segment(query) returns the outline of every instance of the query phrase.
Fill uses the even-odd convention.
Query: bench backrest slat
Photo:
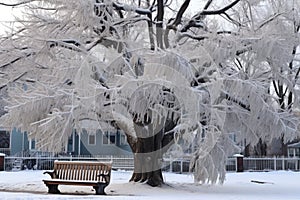
[[[66,180],[81,180],[90,181],[105,182],[109,182],[110,180],[111,167],[111,163],[92,162],[74,161],[55,161],[54,164],[55,177],[54,178]],[[107,175],[107,180],[102,176],[98,176],[102,174]]]

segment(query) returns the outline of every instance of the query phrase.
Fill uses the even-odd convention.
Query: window
[[[290,148],[289,150],[288,148],[288,156],[290,157],[294,157],[293,152],[294,151]]]
[[[106,145],[111,144],[116,144],[116,134],[114,133],[109,132],[105,132],[103,135],[103,144],[108,144]]]
[[[116,135],[114,133],[110,133],[110,138],[109,136],[110,140],[110,144],[115,144],[116,142]]]
[[[0,148],[9,148],[10,146],[10,135],[8,131],[5,131],[1,130],[0,133]]]
[[[96,135],[94,134],[90,134],[88,138],[88,144],[91,145],[96,145]]]
[[[35,140],[34,139],[30,139],[29,142],[29,149],[31,150],[35,150]]]
[[[230,133],[229,136],[229,138],[234,142],[238,141],[236,139],[236,134],[235,133]]]
[[[295,156],[298,157],[300,156],[300,149],[298,148],[296,148],[295,151]]]
[[[121,133],[120,136],[120,145],[126,145],[127,144],[126,135],[123,133]]]
[[[103,135],[103,144],[109,144],[108,139],[108,134],[110,133],[105,132]]]

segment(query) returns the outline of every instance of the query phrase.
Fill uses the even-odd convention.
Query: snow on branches
[[[151,180],[151,185],[160,185],[162,177],[149,175],[149,171],[155,173],[164,153],[187,155],[192,159],[190,168],[195,174],[195,181],[206,183],[224,182],[225,176],[225,168],[226,158],[236,152],[241,152],[238,146],[246,140],[246,144],[256,145],[260,139],[268,142],[277,137],[285,142],[295,139],[299,134],[298,128],[299,120],[295,113],[299,106],[299,15],[299,5],[283,2],[284,6],[268,1],[257,1],[253,3],[237,0],[221,4],[216,1],[208,0],[203,8],[199,8],[194,16],[188,13],[189,1],[184,1],[182,5],[167,1],[169,4],[153,1],[75,0],[39,0],[35,1],[17,1],[5,6],[19,6],[24,8],[24,20],[16,19],[19,29],[10,35],[1,38],[0,57],[0,81],[1,101],[6,103],[6,114],[1,117],[1,126],[8,128],[18,127],[27,132],[31,138],[36,139],[38,148],[49,151],[63,151],[72,131],[84,129],[88,131],[122,129],[126,134],[134,155],[141,152],[156,164],[152,167],[140,167],[141,171],[134,171],[133,180]],[[292,17],[286,13],[292,13]]]

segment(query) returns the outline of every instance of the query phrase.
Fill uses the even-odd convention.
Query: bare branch
[[[228,10],[236,5],[240,0],[235,0],[235,1],[228,5],[218,10],[207,10],[205,9],[197,14],[193,17],[193,20],[200,20],[203,16],[208,15],[218,15],[223,14]],[[211,2],[207,2],[210,3],[204,7],[208,7]]]
[[[235,0],[235,1],[228,5],[218,10],[203,10],[201,13],[201,15],[213,15],[225,13],[225,12],[236,5],[240,0]]]
[[[204,10],[196,14],[187,24],[182,27],[181,32],[185,32],[192,27],[201,28],[205,27],[202,22],[203,17],[207,15],[219,15],[223,14],[231,21],[239,25],[241,24],[237,22],[230,18],[230,16],[226,14],[226,11],[236,5],[240,0],[236,0],[230,4],[218,10],[210,10],[212,11],[206,10],[212,2],[213,1],[209,0],[205,6],[204,8],[205,8]]]
[[[173,23],[168,25],[165,32],[164,39],[165,45],[167,49],[169,46],[169,40],[168,40],[170,29],[176,30],[177,29],[176,27],[181,23],[182,17],[184,13],[188,7],[190,2],[190,0],[185,0],[185,1],[181,7],[180,8]]]
[[[180,8],[178,12],[174,21],[170,26],[176,26],[180,24],[182,19],[182,17],[189,5],[190,1],[191,0],[185,0],[185,1],[181,7]]]
[[[183,38],[187,37],[192,39],[200,41],[206,39],[210,38],[207,36],[199,35],[195,35],[191,34],[184,32],[186,33],[180,33],[179,37],[178,37],[177,41],[179,41]]]
[[[224,12],[223,15],[225,15],[226,18],[231,22],[235,24],[240,27],[241,26],[243,25],[239,22],[231,18],[228,14]]]
[[[205,6],[204,5],[204,10],[208,9],[208,8],[211,4],[213,0],[208,0]]]
[[[157,44],[159,48],[163,48],[163,26],[164,10],[164,0],[158,0],[158,6],[157,4],[158,9],[157,14],[157,21],[156,28],[157,40]]]

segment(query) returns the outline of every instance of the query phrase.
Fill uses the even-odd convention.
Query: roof
[[[295,143],[287,145],[288,148],[300,148],[300,142],[296,143]]]

